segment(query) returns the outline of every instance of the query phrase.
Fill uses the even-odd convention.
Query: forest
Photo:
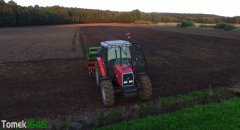
[[[127,12],[112,11],[106,10],[87,9],[79,8],[68,8],[59,6],[43,7],[37,6],[39,5],[24,7],[19,5],[13,1],[5,2],[4,0],[0,0],[0,27],[28,26],[31,25],[44,25],[67,24],[73,24],[78,23],[82,24],[87,23],[133,23],[137,21],[146,21],[151,23],[168,22],[180,22],[185,20],[200,23],[217,23],[222,22],[236,24],[240,24],[240,16],[232,17],[227,17],[215,15],[203,14],[192,14],[170,13],[160,13],[154,12],[148,13],[142,12],[138,9]]]

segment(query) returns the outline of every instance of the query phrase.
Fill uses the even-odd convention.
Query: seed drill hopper
[[[97,59],[98,55],[99,56],[97,51],[101,48],[99,47],[90,47],[89,46],[88,51],[86,55],[86,62],[88,70],[90,76],[94,77],[95,75],[95,63]]]

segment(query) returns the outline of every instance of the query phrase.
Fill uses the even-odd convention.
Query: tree
[[[17,3],[12,0],[11,0],[7,3],[11,6],[17,6]]]
[[[5,1],[4,0],[0,0],[0,6],[3,5],[5,5]]]
[[[58,6],[46,7],[40,7],[37,5],[33,6],[23,7],[19,5],[12,0],[6,3],[4,0],[0,0],[0,26],[14,26],[37,25],[46,25],[57,24],[80,23],[107,23],[116,22],[129,23],[133,23],[137,21],[146,21],[154,23],[163,22],[180,22],[185,20],[194,22],[207,23],[215,23],[219,22],[234,23],[240,23],[240,17],[224,17],[215,15],[201,14],[191,14],[169,13],[144,13],[137,9],[129,12],[123,12],[104,10],[83,9],[79,8],[66,8]]]
[[[11,7],[5,6],[4,5],[3,9],[2,13],[3,11],[3,17],[4,25],[7,26],[15,26],[16,25],[16,21],[14,13]]]
[[[2,11],[3,7],[4,6],[0,5],[0,27],[4,26],[3,11],[3,9]]]
[[[34,8],[39,8],[39,5],[34,5]]]
[[[130,21],[128,22],[133,22],[137,20],[142,20],[143,16],[142,18],[142,12],[137,9],[130,12],[130,19],[129,17]]]

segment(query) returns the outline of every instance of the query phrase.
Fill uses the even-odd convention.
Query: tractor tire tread
[[[109,80],[102,80],[101,83],[101,88],[104,87],[106,99],[104,100],[103,101],[104,105],[109,107],[110,106],[114,105],[115,103],[115,98],[113,86],[112,82]]]
[[[99,67],[99,64],[96,62],[96,64],[95,64],[95,75],[96,75],[95,79],[96,78],[96,83],[98,87],[100,86],[100,78],[101,78],[101,72],[100,72],[100,67]],[[98,75],[98,77],[97,76]],[[97,83],[97,82],[99,82]],[[98,81],[97,81],[98,80]]]
[[[148,76],[144,75],[145,76],[140,76],[138,81],[139,83],[139,90],[138,95],[141,100],[149,100],[152,96],[152,85],[150,80]]]

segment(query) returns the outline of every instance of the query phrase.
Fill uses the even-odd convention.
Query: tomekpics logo
[[[22,128],[37,129],[42,129],[47,128],[47,124],[46,120],[37,120],[31,119],[29,120],[23,120],[19,122],[10,122],[6,120],[1,120],[2,128],[5,129],[20,128],[20,129]]]

